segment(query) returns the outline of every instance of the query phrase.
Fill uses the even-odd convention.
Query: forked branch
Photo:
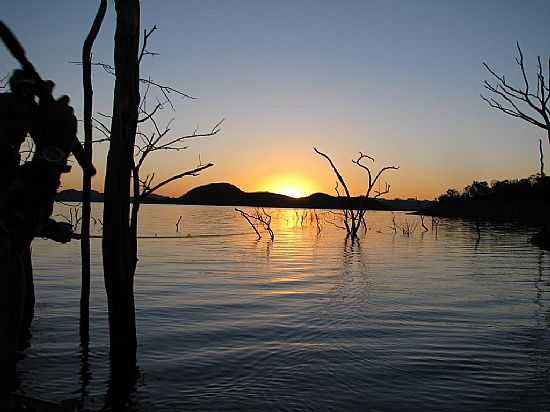
[[[375,187],[383,173],[389,170],[398,170],[400,166],[386,166],[379,170],[375,175],[369,167],[363,161],[367,159],[373,162],[376,160],[373,157],[364,153],[360,152],[358,158],[351,162],[367,172],[368,180],[368,187],[364,196],[358,199],[358,207],[353,208],[351,195],[347,185],[343,177],[329,156],[315,148],[315,152],[326,159],[329,163],[338,180],[337,179],[335,190],[338,196],[341,197],[339,189],[339,183],[343,187],[348,201],[348,205],[343,205],[341,214],[343,226],[335,225],[339,227],[345,228],[347,232],[352,238],[356,237],[360,227],[367,228],[365,217],[368,205],[368,199],[378,198],[389,192],[391,187],[388,183],[385,183],[385,188],[376,190]],[[370,195],[374,192],[374,196]]]
[[[261,239],[261,235],[258,229],[258,226],[262,226],[268,233],[272,242],[274,239],[274,233],[271,227],[271,223],[272,217],[266,212],[264,208],[256,208],[254,214],[249,214],[238,208],[234,209],[241,214],[254,230],[258,237],[258,240]]]
[[[484,88],[490,92],[489,98],[481,93],[481,98],[491,107],[513,117],[519,118],[527,122],[546,130],[549,143],[550,143],[550,109],[549,105],[550,95],[550,88],[549,84],[550,72],[550,57],[548,60],[548,79],[545,75],[545,70],[543,67],[541,57],[538,55],[537,62],[536,84],[534,92],[531,88],[524,61],[524,56],[519,43],[516,43],[518,54],[516,61],[520,71],[523,82],[522,86],[516,86],[509,83],[504,76],[499,74],[487,64],[483,62],[483,66],[493,78],[493,82],[485,80],[483,84]],[[530,113],[525,109],[531,110]]]

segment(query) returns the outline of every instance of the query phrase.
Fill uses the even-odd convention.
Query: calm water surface
[[[320,235],[307,218],[302,222],[294,210],[271,210],[276,241],[258,240],[246,223],[232,208],[146,205],[141,215],[141,234],[151,236],[184,235],[185,239],[141,239],[136,289],[140,379],[134,396],[138,410],[550,410],[550,256],[529,245],[529,229],[503,225],[484,225],[480,241],[473,226],[469,222],[442,220],[436,238],[433,232],[406,237],[390,229],[392,215],[386,211],[368,214],[369,232],[357,243],[346,242],[342,231],[326,222]],[[106,304],[101,267],[100,240],[93,240],[91,347],[89,362],[82,362],[78,342],[78,306],[80,289],[79,244],[60,245],[38,239],[33,246],[37,301],[32,347],[24,353],[19,365],[23,392],[48,400],[82,399],[87,410],[99,410],[103,405],[109,379]],[[417,221],[419,217],[396,213],[396,222]],[[94,205],[94,215],[101,216],[101,205]],[[59,205],[57,213],[67,213],[67,207]],[[179,234],[175,228],[180,215]]]

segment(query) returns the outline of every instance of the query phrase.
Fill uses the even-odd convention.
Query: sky
[[[473,181],[526,177],[539,171],[538,141],[544,131],[491,109],[480,98],[483,80],[489,78],[481,63],[486,62],[512,81],[520,81],[515,62],[517,40],[522,46],[529,72],[534,75],[537,54],[547,59],[550,54],[550,3],[546,0],[513,1],[387,0],[342,1],[146,0],[141,1],[142,28],[159,27],[150,40],[150,49],[160,54],[146,57],[140,74],[193,95],[196,100],[174,97],[176,111],[166,108],[159,117],[161,124],[173,118],[172,136],[188,134],[197,127],[205,131],[224,118],[221,132],[214,137],[193,139],[185,151],[156,153],[144,168],[161,178],[195,167],[200,160],[216,164],[200,176],[183,179],[166,187],[159,193],[176,197],[198,185],[214,182],[230,182],[247,191],[267,190],[298,195],[320,191],[334,194],[335,177],[326,161],[312,151],[314,146],[331,156],[355,195],[366,191],[366,175],[350,161],[361,151],[375,157],[374,170],[386,165],[399,165],[400,169],[384,175],[392,190],[386,197],[432,199],[451,187],[460,189]],[[69,62],[80,60],[82,44],[100,2],[77,0],[2,0],[2,19],[18,36],[41,75],[57,82],[56,93],[69,95],[78,118],[82,118],[81,68]],[[112,0],[93,53],[93,60],[112,64],[115,14]],[[94,70],[94,112],[111,113],[114,79],[100,69]],[[102,191],[107,145],[95,145],[94,161],[99,171],[92,187]],[[18,65],[4,48],[0,48],[0,75],[7,74]],[[76,164],[71,173],[63,177],[63,188],[80,188],[81,175]],[[547,139],[543,148],[550,153]]]

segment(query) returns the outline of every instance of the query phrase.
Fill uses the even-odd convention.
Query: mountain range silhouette
[[[315,193],[305,197],[295,198],[277,193],[265,192],[246,192],[231,183],[211,183],[206,185],[196,187],[179,197],[170,197],[158,195],[152,195],[143,202],[151,204],[174,204],[197,205],[266,207],[291,208],[332,209],[356,209],[366,207],[371,210],[419,210],[431,205],[430,201],[411,199],[366,199],[362,195],[350,198],[333,196],[323,193]],[[57,201],[74,202],[81,201],[81,190],[68,189],[60,192],[57,196]],[[103,202],[103,194],[93,190],[91,196],[93,202]]]

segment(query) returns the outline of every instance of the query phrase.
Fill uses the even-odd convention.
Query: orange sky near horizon
[[[158,194],[174,197],[178,197],[194,187],[215,182],[225,182],[233,184],[245,191],[268,191],[296,197],[306,196],[320,191],[335,196],[336,177],[327,161],[309,149],[284,156],[274,155],[259,159],[245,156],[238,159],[236,154],[206,159],[215,165],[196,177],[188,177],[172,183],[159,190]],[[532,163],[523,170],[518,166],[516,174],[511,173],[506,163],[500,162],[499,155],[494,155],[490,158],[465,160],[471,167],[463,167],[462,160],[452,157],[429,162],[425,157],[414,154],[392,163],[377,162],[371,169],[375,174],[383,165],[399,165],[400,169],[387,171],[380,179],[381,187],[387,182],[391,185],[391,191],[383,198],[414,198],[432,200],[450,188],[462,189],[474,180],[512,179],[525,177],[536,172],[537,160],[536,153],[533,149],[530,155]],[[159,180],[193,167],[197,164],[196,156],[201,147],[193,151],[175,154],[170,153],[159,155],[144,172],[155,171]],[[356,157],[338,152],[331,156],[347,183],[352,195],[360,195],[365,193],[367,186],[367,174],[350,161]],[[81,173],[78,165],[73,161],[73,171],[63,176],[61,190],[70,188],[81,189]],[[103,191],[105,150],[96,151],[95,163],[99,173],[93,180],[93,189]],[[172,156],[182,161],[171,161]],[[415,162],[422,163],[423,167],[418,167]],[[235,163],[241,167],[235,168]],[[480,168],[484,173],[480,174]]]

